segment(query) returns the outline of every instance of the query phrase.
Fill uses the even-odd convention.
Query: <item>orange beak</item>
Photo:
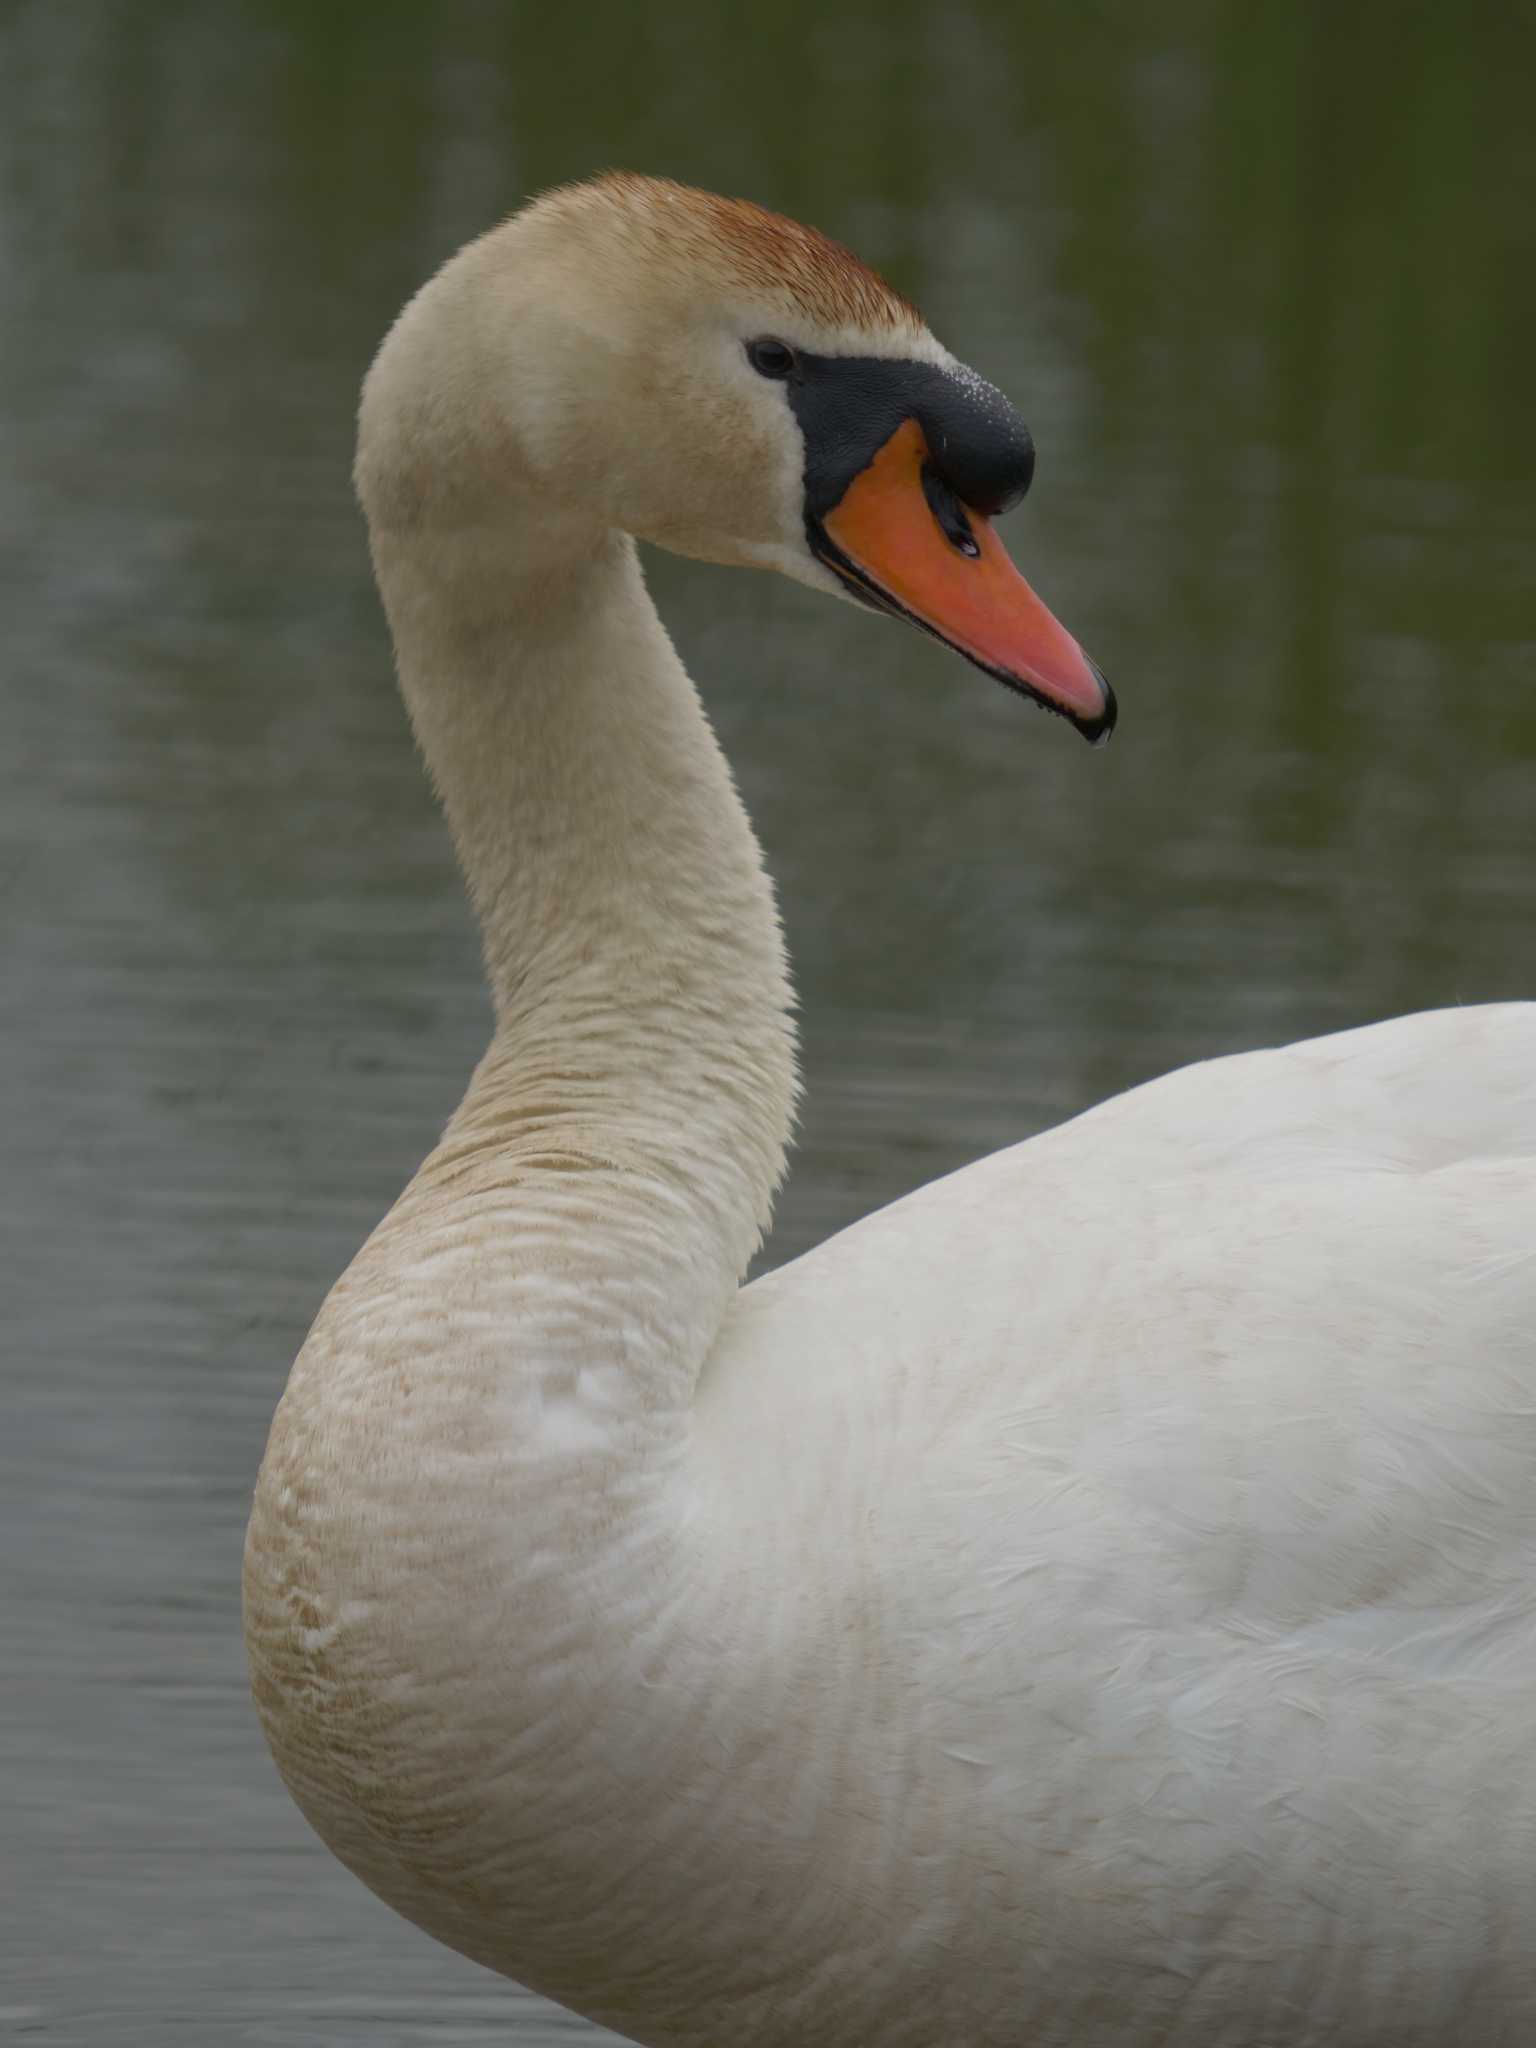
[[[987,518],[959,505],[932,474],[929,450],[917,420],[907,419],[888,439],[821,524],[841,560],[828,565],[875,604],[909,617],[999,679],[1067,717],[1091,740],[1106,739],[1115,719],[1114,697],[1102,674],[1038,598],[1010,560]]]

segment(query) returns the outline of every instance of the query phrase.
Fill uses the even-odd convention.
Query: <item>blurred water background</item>
[[[173,2044],[536,2044],[603,2038],[437,1948],[378,1905],[312,1841],[265,1758],[246,1699],[235,1602],[242,1521],[271,1406],[314,1308],[449,1112],[488,1026],[471,927],[396,697],[347,474],[355,385],[397,304],[458,243],[543,184],[617,163],[753,195],[845,237],[922,303],[942,337],[1018,399],[1039,441],[1038,482],[1008,537],[1027,573],[1113,676],[1124,713],[1115,746],[1097,755],[923,639],[784,584],[657,559],[659,602],[717,719],[778,875],[804,1003],[808,1104],[768,1264],[915,1184],[1175,1063],[1421,1007],[1535,992],[1536,690],[1532,17],[1520,8],[908,0],[646,5],[53,3],[0,11],[0,1311],[0,1776],[0,2038],[152,2048]]]

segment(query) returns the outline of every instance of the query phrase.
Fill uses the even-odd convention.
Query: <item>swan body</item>
[[[406,698],[482,919],[496,1033],[446,1134],[330,1296],[292,1372],[260,1477],[247,1551],[247,1631],[256,1700],[284,1778],[324,1839],[382,1897],[449,1944],[642,2042],[677,2048],[1143,2048],[1516,2048],[1536,2027],[1536,1007],[1439,1012],[1180,1071],[918,1192],[742,1289],[782,1165],[795,1088],[788,983],[769,882],[710,729],[645,592],[631,536],[783,572],[911,617],[1095,733],[1112,713],[1103,679],[1005,563],[986,519],[1028,469],[1022,426],[869,271],[805,229],[665,183],[623,178],[553,193],[457,257],[401,316],[365,387],[358,475]]]

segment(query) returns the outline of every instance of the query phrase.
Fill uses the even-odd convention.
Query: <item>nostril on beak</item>
[[[954,492],[939,475],[930,460],[923,464],[921,475],[924,496],[939,527],[958,552],[972,559],[979,558],[980,549],[965,509]]]

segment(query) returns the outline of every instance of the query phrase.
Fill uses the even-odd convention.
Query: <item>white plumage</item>
[[[292,1375],[258,1488],[246,1577],[253,1682],[278,1763],[319,1832],[371,1886],[438,1936],[640,2041],[675,2048],[1518,2048],[1536,2031],[1536,1006],[1447,1011],[1182,1071],[928,1187],[738,1292],[781,1168],[794,1091],[787,985],[768,881],[711,733],[645,594],[629,533],[834,585],[804,548],[798,428],[738,345],[764,326],[807,350],[949,362],[927,331],[789,230],[668,186],[624,179],[551,196],[460,256],[401,317],[366,390],[358,471],[406,695],[485,929],[497,1035],[444,1139],[332,1294]]]

